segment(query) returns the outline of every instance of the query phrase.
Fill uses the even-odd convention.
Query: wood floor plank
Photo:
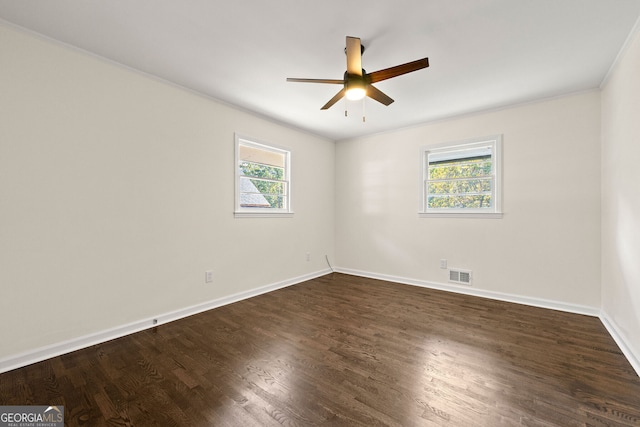
[[[67,426],[517,426],[640,426],[640,380],[598,318],[596,318],[335,273],[25,367],[0,375],[0,405],[64,404]]]

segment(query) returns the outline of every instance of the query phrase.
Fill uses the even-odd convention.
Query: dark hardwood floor
[[[480,426],[640,426],[640,379],[597,318],[560,312],[345,275],[333,274],[42,362],[0,375],[0,405],[64,405],[67,426]]]

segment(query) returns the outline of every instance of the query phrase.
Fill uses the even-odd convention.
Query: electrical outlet
[[[211,270],[207,270],[209,271],[205,271],[205,283],[212,283],[213,281],[213,271]]]
[[[310,261],[311,260],[311,256],[310,252],[307,252],[306,255],[306,261]]]
[[[447,260],[445,259],[441,259],[440,262],[440,268],[443,269],[447,269]]]

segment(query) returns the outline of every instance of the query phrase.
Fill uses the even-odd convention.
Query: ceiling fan
[[[329,108],[342,98],[346,96],[349,100],[358,100],[367,96],[387,106],[395,101],[371,84],[425,68],[429,66],[428,58],[423,58],[415,61],[369,73],[362,68],[362,55],[364,52],[364,47],[359,38],[347,36],[345,50],[347,61],[347,69],[342,80],[336,79],[321,79],[287,78],[287,82],[299,82],[333,84],[342,84],[344,87],[320,109],[325,110]]]

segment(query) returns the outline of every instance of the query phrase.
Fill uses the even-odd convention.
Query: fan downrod
[[[365,46],[361,44],[360,47],[361,47],[360,51],[361,49],[361,57],[364,54],[365,50]],[[347,53],[347,47],[345,47],[344,50],[345,56]]]

